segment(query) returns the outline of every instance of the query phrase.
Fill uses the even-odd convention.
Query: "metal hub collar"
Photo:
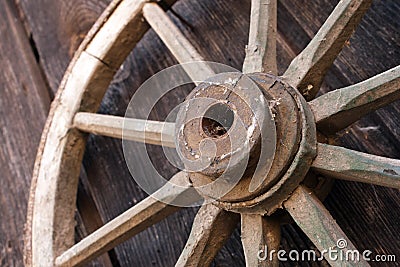
[[[316,132],[314,120],[306,102],[299,92],[282,81],[278,77],[266,74],[258,74],[244,75],[240,73],[225,73],[216,76],[196,87],[187,98],[186,104],[180,109],[177,119],[176,136],[177,150],[184,162],[186,170],[190,172],[190,178],[197,191],[206,198],[215,200],[217,204],[228,210],[272,214],[303,180],[316,153]]]

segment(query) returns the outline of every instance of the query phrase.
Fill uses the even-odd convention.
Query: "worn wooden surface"
[[[271,256],[268,252],[273,250],[278,251],[280,248],[280,222],[272,217],[266,218],[256,214],[241,214],[241,235],[243,248],[246,262],[246,266],[255,266],[266,267],[279,266],[277,255]],[[259,257],[265,259],[260,261]],[[263,250],[263,254],[259,252]],[[258,255],[255,258],[254,255]]]
[[[243,73],[266,72],[277,75],[276,45],[277,25],[277,0],[251,0],[251,6],[249,36],[248,44],[246,47],[246,57],[243,64]]]
[[[353,251],[357,250],[346,235],[315,194],[307,188],[303,186],[299,186],[293,193],[292,195],[284,204],[285,209],[289,212],[292,217],[297,224],[312,241],[321,253],[328,248],[333,248],[338,247],[342,249],[345,254],[348,250]],[[323,255],[332,267],[347,266],[362,266],[366,267],[370,265],[363,259],[357,261],[352,259],[334,259],[328,256]],[[342,246],[339,242],[342,240],[347,244]]]
[[[189,181],[187,174],[183,172],[178,172],[171,180],[174,184],[178,184],[181,186],[173,186],[166,190],[161,189],[153,195],[148,197],[122,214],[112,220],[94,232],[89,236],[76,244],[60,255],[55,262],[56,266],[74,266],[80,264],[87,263],[108,251],[118,244],[128,239],[160,221],[171,214],[179,210],[179,207],[168,205],[169,201],[181,197],[190,190]]]
[[[108,0],[15,0],[7,0],[0,3],[0,31],[2,36],[0,45],[2,70],[0,77],[0,126],[1,132],[0,169],[1,173],[0,244],[0,266],[22,266],[22,237],[30,179],[33,162],[50,99],[55,92],[70,59],[85,34],[107,4]],[[398,190],[339,180],[325,203],[328,209],[350,239],[360,249],[371,249],[374,253],[391,254],[400,252],[400,224],[398,220],[400,213],[400,198]],[[400,3],[395,0],[375,1],[354,36],[347,44],[334,66],[330,70],[323,86],[323,92],[358,82],[400,64]],[[227,64],[240,69],[243,62],[248,33],[250,6],[250,1],[220,0],[181,0],[174,7],[175,12],[184,18],[185,22],[170,14],[172,18],[205,59]],[[125,165],[120,141],[106,137],[92,136],[88,143],[84,164],[87,176],[82,182],[87,190],[79,195],[80,209],[92,198],[96,208],[88,209],[95,214],[84,218],[89,232],[100,222],[90,222],[99,218],[105,222],[115,217],[145,197],[144,193],[135,185]],[[116,266],[171,266],[176,262],[189,234],[195,210],[185,209],[116,248],[109,256]],[[123,115],[130,97],[138,86],[152,74],[177,62],[151,30],[139,44],[120,70],[104,99],[100,112],[119,116]],[[278,70],[281,75],[292,58],[304,48],[337,2],[333,1],[280,0],[278,4]],[[400,103],[397,102],[368,116],[341,133],[340,140],[347,148],[393,158],[400,158]],[[238,229],[214,261],[217,266],[244,266],[244,259]],[[298,227],[292,225],[283,227],[281,246],[286,249],[315,248]],[[151,118],[162,120],[175,105],[182,101],[190,88],[184,88],[187,92],[175,91],[159,102]],[[177,170],[167,164],[157,147],[149,146],[152,159],[158,170],[168,177]],[[300,263],[304,266],[313,265],[309,263]],[[99,261],[98,265],[107,263]],[[288,262],[281,265],[292,265]]]
[[[0,266],[22,266],[23,231],[26,214],[26,208],[29,191],[30,178],[32,173],[33,163],[40,137],[40,133],[47,115],[50,99],[46,90],[46,84],[29,43],[29,38],[26,34],[14,4],[10,1],[0,1],[0,33],[1,37],[0,54],[1,69],[0,76],[0,138],[1,142],[0,159],[0,171],[1,175],[0,182]]]
[[[284,75],[292,86],[299,89],[303,96],[308,100],[312,99],[318,92],[321,84],[326,73],[347,41],[352,35],[365,13],[370,7],[372,0],[342,0],[337,5],[326,20],[317,33],[307,46],[291,63]]]
[[[175,147],[174,135],[175,133],[175,124],[170,122],[151,121],[147,120],[133,119],[124,119],[123,117],[81,112],[75,115],[73,126],[82,131],[90,133],[122,139],[129,140],[148,143],[146,144],[162,145],[168,147]]]

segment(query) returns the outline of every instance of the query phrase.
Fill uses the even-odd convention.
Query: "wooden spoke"
[[[313,111],[319,130],[327,134],[334,133],[348,126],[368,113],[386,105],[396,100],[400,99],[400,65],[385,72],[357,84],[330,92],[315,99],[309,103]]]
[[[96,112],[104,95],[115,73],[129,54],[149,28],[142,15],[142,10],[147,1],[143,0],[114,0],[95,23],[76,52],[62,80],[50,111],[36,159],[32,182],[27,223],[27,232],[30,236],[26,245],[28,266],[53,267],[55,255],[59,255],[74,243],[74,216],[76,208],[76,194],[81,163],[86,143],[86,135],[78,130],[73,130],[71,124],[77,111]],[[171,5],[174,0],[165,0]]]
[[[364,153],[340,147],[323,144],[318,144],[318,154],[311,167],[316,171],[334,178],[373,184],[385,186],[400,189],[400,160],[392,159]]]
[[[345,43],[350,37],[354,30],[361,20],[362,17],[371,4],[372,0],[341,0],[315,36],[308,45],[291,63],[284,75],[287,81],[293,86],[299,89],[302,94],[309,100],[313,98],[318,91],[326,72],[333,62],[341,50]]]
[[[227,239],[228,239],[238,223],[238,218],[237,214],[230,213],[219,208],[211,204],[207,204],[199,209],[198,213],[195,217],[191,232],[185,247],[180,256],[175,266],[183,267],[181,266],[209,266],[216,255]]]
[[[100,228],[66,251],[56,259],[56,266],[73,266],[85,263],[104,253],[120,243],[151,226],[179,209],[178,207],[169,205],[162,201],[171,201],[181,196],[191,188],[188,183],[187,174],[180,172],[174,176],[171,180],[174,184],[178,184],[183,186],[169,186],[167,191],[165,187],[156,192],[122,214]]]
[[[158,4],[154,3],[147,3],[143,9],[143,15],[152,28],[159,36],[168,48],[180,63],[196,62],[205,60],[202,57],[185,37],[175,24],[171,20]],[[183,65],[183,67],[187,73],[193,80],[196,84],[216,74],[214,72],[205,62],[201,64],[200,62],[196,66],[192,65]]]
[[[273,218],[260,216],[255,214],[241,214],[241,235],[242,241],[246,262],[246,266],[279,266],[279,262],[277,256],[277,251],[279,250],[280,240],[280,223]],[[273,254],[273,258],[269,256]]]
[[[328,249],[334,249],[343,252],[343,256],[357,250],[351,242],[317,197],[307,188],[303,186],[299,186],[289,199],[284,204],[284,206],[298,225],[311,240],[331,266],[369,266],[369,264],[360,256],[359,260],[353,260],[348,257],[349,261],[346,261],[346,257],[338,257],[336,260],[332,257],[328,257]],[[338,246],[340,240],[340,248]],[[335,254],[337,257],[338,253]]]
[[[85,132],[117,138],[122,138],[129,140],[170,147],[175,147],[174,136],[175,124],[173,123],[145,120],[117,117],[118,116],[103,115],[91,113],[84,113],[83,112],[75,114],[73,126],[78,129]]]
[[[246,57],[244,61],[243,70],[244,73],[264,72],[269,72],[277,76],[276,48],[277,24],[277,0],[252,0],[251,11],[249,41],[246,51]]]

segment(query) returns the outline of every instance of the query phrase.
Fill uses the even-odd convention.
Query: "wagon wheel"
[[[180,62],[202,61],[202,58],[168,17],[158,3],[142,0],[114,0],[92,28],[77,52],[65,75],[51,109],[35,164],[28,216],[26,260],[28,266],[74,266],[91,260],[176,211],[177,207],[165,203],[165,199],[177,199],[198,185],[207,184],[223,171],[243,169],[244,175],[231,191],[221,198],[214,199],[213,191],[198,190],[203,199],[213,201],[201,207],[194,221],[189,239],[176,266],[201,266],[209,264],[229,236],[240,219],[243,244],[247,266],[278,265],[277,256],[261,261],[256,255],[267,245],[268,249],[279,249],[280,237],[281,211],[285,209],[320,251],[338,246],[337,241],[345,239],[348,245],[342,250],[356,250],[305,180],[314,172],[334,178],[400,188],[400,161],[359,152],[328,144],[324,136],[340,131],[366,114],[400,98],[400,67],[396,67],[360,83],[333,91],[315,98],[325,74],[371,4],[371,0],[341,0],[307,47],[293,60],[283,76],[277,77],[276,56],[276,0],[252,0],[250,35],[242,74],[232,73],[216,75],[206,62],[202,62],[199,69],[185,68],[186,73],[194,79],[200,74],[214,82],[199,84],[189,96],[189,101],[200,97],[214,97],[220,105],[203,106],[206,111],[223,108],[234,115],[234,121],[241,120],[247,130],[254,130],[247,136],[240,135],[249,147],[242,156],[264,163],[260,172],[255,171],[253,165],[227,164],[233,158],[233,152],[225,158],[227,136],[236,134],[234,124],[220,126],[214,118],[199,117],[193,121],[202,127],[185,129],[174,134],[173,129],[179,129],[187,123],[184,118],[189,112],[196,112],[196,107],[188,105],[186,110],[181,111],[175,126],[169,123],[128,119],[133,128],[127,133],[123,130],[123,118],[95,114],[102,98],[116,71],[150,25]],[[174,146],[185,155],[183,143],[198,146],[204,136],[215,141],[217,149],[213,164],[197,172],[180,172],[170,179],[179,185],[161,189],[74,245],[74,215],[79,172],[88,132],[122,139],[123,131],[126,138],[146,143]],[[263,158],[260,146],[265,135],[274,146]],[[247,96],[239,94],[248,81],[256,85]],[[327,261],[335,267],[344,263],[326,257]],[[227,87],[233,94],[237,98],[224,95]],[[169,0],[162,6],[171,6],[175,1]],[[162,140],[161,135],[169,136],[169,140]],[[248,112],[231,111],[239,108]],[[258,102],[251,98],[262,96]],[[361,263],[346,262],[353,266]],[[228,99],[230,104],[218,100]],[[263,121],[256,116],[262,113]]]

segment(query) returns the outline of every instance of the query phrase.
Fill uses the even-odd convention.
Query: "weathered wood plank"
[[[0,173],[0,218],[0,266],[23,266],[23,238],[31,175],[35,156],[49,106],[50,100],[46,83],[29,42],[28,36],[21,21],[16,7],[13,1],[6,0],[0,2],[0,63],[2,67],[0,74]]]
[[[66,0],[55,1],[43,0],[36,1],[26,0],[21,0],[16,2],[18,2],[22,12],[26,18],[28,29],[31,33],[39,55],[40,62],[52,91],[56,92],[58,88],[59,84],[68,65],[78,47],[89,30],[111,0],[80,0],[71,2]]]

